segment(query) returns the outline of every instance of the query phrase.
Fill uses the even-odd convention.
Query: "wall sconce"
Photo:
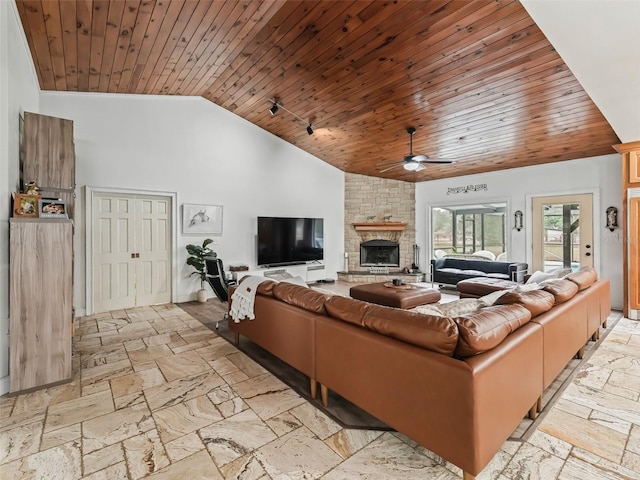
[[[617,207],[611,206],[606,209],[606,226],[612,233],[618,226],[618,211]]]
[[[517,210],[514,214],[514,228],[518,231],[520,231],[523,227],[523,213],[521,210]]]

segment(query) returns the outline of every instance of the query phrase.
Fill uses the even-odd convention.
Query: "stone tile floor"
[[[118,480],[123,479],[336,479],[461,479],[460,469],[440,459],[399,433],[343,429],[258,365],[175,304],[111,312],[78,319],[74,340],[74,377],[70,383],[15,396],[0,396],[0,479]],[[508,441],[477,479],[515,480],[590,479],[640,479],[640,322],[620,319],[526,442]],[[221,317],[224,307],[215,300],[216,304]]]

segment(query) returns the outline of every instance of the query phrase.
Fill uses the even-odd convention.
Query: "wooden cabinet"
[[[27,182],[34,181],[39,186],[43,196],[48,197],[60,198],[65,201],[70,218],[73,218],[74,206],[75,172],[75,151],[73,137],[73,122],[69,120],[32,113],[24,112],[24,118],[22,140],[22,181]]]
[[[71,379],[72,371],[71,343],[73,314],[72,297],[72,247],[73,225],[71,220],[59,219],[33,219],[11,218],[10,223],[10,391],[15,392],[42,386]]]
[[[623,303],[623,314],[628,317],[638,319],[640,318],[640,254],[639,246],[640,242],[640,199],[638,193],[640,189],[640,141],[613,146],[622,156],[622,189],[623,193],[622,204],[623,249]]]

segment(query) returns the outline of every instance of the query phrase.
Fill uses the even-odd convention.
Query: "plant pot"
[[[203,303],[205,303],[207,300],[207,293],[206,289],[201,289],[197,291],[197,301]]]

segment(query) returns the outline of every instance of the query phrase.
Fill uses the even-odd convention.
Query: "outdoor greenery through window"
[[[483,255],[490,259],[494,260],[506,251],[506,203],[500,203],[431,207],[432,258],[455,254],[472,254]],[[506,254],[499,259],[506,261]]]

